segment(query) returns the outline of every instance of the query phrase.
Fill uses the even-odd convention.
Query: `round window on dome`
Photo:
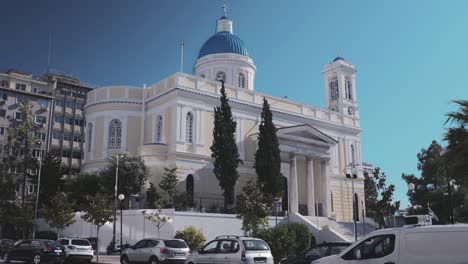
[[[220,72],[217,72],[216,76],[216,80],[222,82],[220,81],[225,82],[226,82],[226,73],[222,71],[218,71]]]
[[[205,74],[200,74],[201,79],[202,78],[206,78]]]

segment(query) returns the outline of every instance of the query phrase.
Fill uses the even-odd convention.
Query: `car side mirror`
[[[204,249],[200,248],[196,251],[200,254],[203,254],[203,250]]]

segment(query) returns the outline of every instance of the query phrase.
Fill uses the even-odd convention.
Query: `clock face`
[[[348,113],[351,115],[355,114],[354,113],[354,109],[351,107],[348,108]]]

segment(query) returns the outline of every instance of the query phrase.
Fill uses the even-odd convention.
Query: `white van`
[[[343,251],[338,255],[331,256],[312,262],[314,264],[374,264],[372,263],[387,264],[468,264],[468,225],[449,225],[447,226],[426,226],[408,227],[385,229],[372,232]]]

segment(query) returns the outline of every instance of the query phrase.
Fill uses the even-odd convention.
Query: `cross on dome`
[[[224,17],[225,16],[227,15],[227,9],[228,5],[225,3],[223,6]]]

